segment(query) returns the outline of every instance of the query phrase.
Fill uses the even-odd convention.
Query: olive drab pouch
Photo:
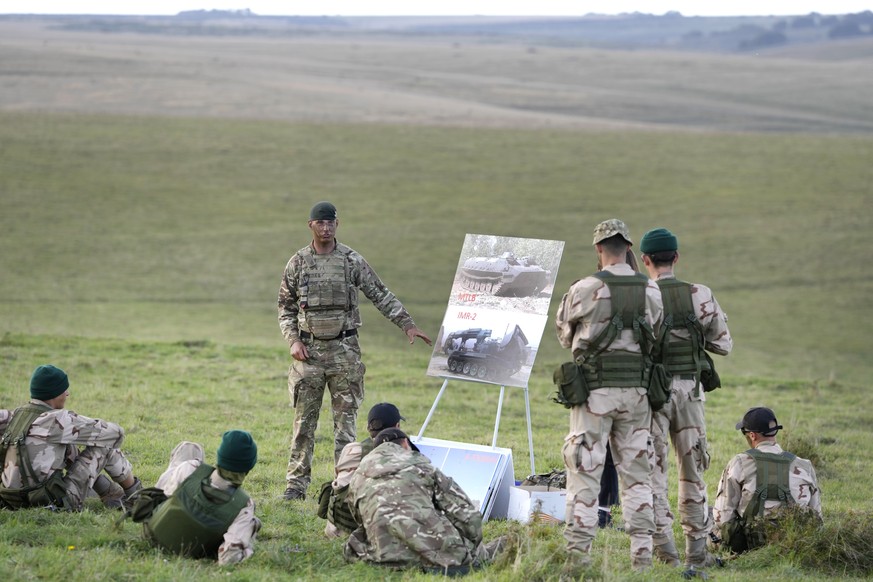
[[[69,502],[66,489],[64,485],[62,471],[55,471],[48,479],[36,485],[14,489],[3,488],[0,492],[0,496],[6,505],[12,509],[18,509],[32,507],[47,507],[52,506],[58,508],[69,509]]]
[[[703,354],[709,365],[707,369],[702,369],[700,373],[700,381],[705,393],[706,392],[710,392],[720,387],[721,387],[721,381],[719,375],[716,370],[714,363],[711,357],[708,353],[704,352]]]
[[[323,519],[327,519],[328,515],[328,511],[332,490],[332,481],[328,481],[322,485],[318,499],[318,507],[316,513],[317,517]]]
[[[562,363],[553,373],[553,381],[557,388],[556,395],[551,399],[556,403],[563,405],[566,408],[570,408],[584,404],[587,400],[589,395],[589,388],[581,367],[574,361]]]
[[[672,378],[662,363],[655,363],[651,367],[647,392],[648,400],[653,411],[658,411],[671,399],[671,386]]]
[[[72,509],[63,479],[63,472],[59,470],[54,472],[48,479],[41,484],[41,487],[29,494],[30,507],[47,506],[54,506],[59,508]]]
[[[747,551],[749,547],[746,536],[746,529],[744,521],[738,518],[730,521],[721,525],[720,530],[720,536],[723,545],[729,549],[732,553],[739,554]]]
[[[329,500],[329,504],[327,512],[327,520],[339,529],[350,533],[361,525],[357,523],[351,509],[346,502],[349,488],[347,485],[333,492]]]
[[[132,507],[129,511],[131,519],[135,522],[140,523],[150,518],[158,506],[168,499],[163,490],[155,487],[148,487],[137,492]]]

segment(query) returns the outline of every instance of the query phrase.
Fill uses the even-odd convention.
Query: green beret
[[[337,216],[337,211],[335,206],[329,202],[325,201],[322,201],[313,206],[310,213],[310,220],[336,220]]]
[[[661,252],[678,251],[678,241],[675,235],[665,228],[656,228],[645,233],[642,238],[640,244],[640,249],[643,254],[652,254]]]
[[[254,467],[257,461],[257,447],[252,437],[248,432],[240,430],[233,430],[223,433],[222,441],[217,452],[217,466],[232,472],[247,473]]]
[[[50,400],[62,394],[68,389],[69,385],[67,374],[62,370],[52,365],[41,365],[36,368],[33,373],[30,384],[30,392],[31,398],[45,401]]]

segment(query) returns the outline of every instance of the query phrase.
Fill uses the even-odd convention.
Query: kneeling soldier
[[[820,519],[822,514],[820,490],[812,463],[782,449],[776,441],[777,432],[782,429],[771,408],[757,407],[749,410],[735,427],[742,432],[750,448],[732,458],[725,470],[718,485],[717,496],[713,510],[714,528],[719,542],[735,553],[739,553],[756,548],[766,543],[764,523],[778,521],[778,508],[795,505]]]

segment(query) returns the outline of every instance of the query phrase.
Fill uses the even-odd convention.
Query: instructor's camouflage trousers
[[[364,378],[365,367],[361,360],[361,355],[357,336],[334,340],[322,340],[310,339],[305,342],[310,358],[305,362],[294,361],[289,371],[288,382],[292,405],[295,409],[294,428],[289,462],[286,477],[288,487],[305,492],[311,480],[311,468],[315,435],[326,385],[330,394],[334,432],[334,462],[338,459],[342,448],[347,444],[356,440],[356,424],[357,412],[364,396]]]
[[[699,396],[694,396],[695,380],[673,377],[671,400],[660,410],[653,413],[652,428],[653,456],[651,460],[656,532],[653,541],[657,546],[673,540],[673,515],[670,510],[668,485],[669,445],[668,439],[672,442],[678,464],[678,508],[682,527],[687,540],[694,540],[706,537],[710,528],[707,509],[707,488],[702,475],[709,466],[710,459],[707,447],[704,412],[704,393],[701,386]]]
[[[635,568],[644,568],[652,564],[652,535],[654,531],[652,493],[650,485],[649,448],[651,411],[645,390],[641,388],[600,388],[592,391],[586,403],[570,410],[570,431],[565,441],[562,451],[567,472],[567,506],[565,535],[568,551],[583,554],[589,553],[598,525],[598,496],[606,455],[606,445],[609,441],[621,487],[621,501],[626,530],[630,537],[631,560]]]

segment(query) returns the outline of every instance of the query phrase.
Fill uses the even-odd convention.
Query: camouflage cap
[[[594,239],[592,244],[595,245],[606,239],[616,235],[621,235],[629,244],[633,245],[633,241],[630,237],[628,229],[624,222],[618,219],[609,219],[598,224],[594,231]]]

